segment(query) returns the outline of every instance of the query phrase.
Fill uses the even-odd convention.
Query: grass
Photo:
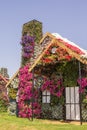
[[[32,121],[28,119],[20,118],[14,117],[16,116],[11,116],[6,113],[0,113],[0,130],[87,130],[87,123],[83,123],[82,127],[79,122],[75,123],[77,122],[63,123],[65,122],[53,121],[47,120],[35,119]]]

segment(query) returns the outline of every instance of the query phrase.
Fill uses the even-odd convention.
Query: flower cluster
[[[87,86],[87,78],[80,78],[82,79],[78,79],[77,81],[80,86],[80,91],[79,89],[80,93],[84,93],[85,86],[86,88]]]
[[[68,41],[68,42],[65,42],[64,40],[61,39],[58,39],[59,42],[63,42],[67,47],[70,48],[72,51],[76,52],[77,54],[84,54],[84,52],[82,50],[71,42]],[[69,42],[69,43],[68,42]]]
[[[63,93],[64,87],[63,88],[62,83],[61,79],[60,79],[56,81],[51,79],[52,80],[48,79],[44,79],[44,82],[41,88],[42,91],[47,90],[49,90],[52,95],[59,97],[61,97]]]
[[[56,46],[52,46],[48,49],[50,50],[47,50],[43,58],[42,57],[42,62],[45,63],[53,63],[54,61],[54,63],[61,60],[65,60],[70,61],[72,57],[68,54],[66,50],[65,50],[60,47]]]
[[[15,77],[13,81],[11,83],[10,87],[14,88],[14,89],[18,88],[18,86],[19,82],[18,77]]]
[[[18,112],[19,117],[29,118],[32,117],[32,96],[34,100],[33,105],[33,113],[35,117],[39,117],[40,116],[40,112],[41,112],[40,106],[37,101],[36,99],[38,99],[38,94],[37,90],[34,90],[32,94],[32,73],[30,73],[28,72],[29,66],[29,65],[26,66],[20,69],[19,76],[19,80],[18,95],[19,95],[18,100],[18,104],[19,114]]]
[[[23,48],[22,49],[23,53],[22,51],[23,54],[21,55],[26,58],[31,58],[33,54],[34,50],[34,38],[33,37],[28,35],[24,35],[22,38],[21,42],[19,43],[21,44]]]
[[[67,43],[66,41],[65,44],[65,45],[72,50],[78,54],[84,54],[84,52],[80,49],[77,47]]]

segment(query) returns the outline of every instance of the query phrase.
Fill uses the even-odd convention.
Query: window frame
[[[51,102],[51,94],[49,90],[44,90],[42,93],[42,103],[46,103],[50,104]]]

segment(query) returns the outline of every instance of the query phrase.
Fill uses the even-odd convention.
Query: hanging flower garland
[[[36,118],[39,117],[40,117],[41,109],[41,108],[37,101],[38,97],[38,93],[36,89],[35,88],[33,94],[32,91],[32,73],[30,73],[28,72],[29,68],[29,65],[26,66],[20,69],[19,76],[19,82],[18,93],[19,97],[18,100],[18,104],[19,114],[18,112],[19,117],[30,118],[32,117],[32,96],[34,100],[35,99],[33,103],[33,113]]]
[[[22,39],[20,43],[21,44],[23,48],[22,49],[22,56],[26,58],[31,58],[34,52],[34,44],[35,46],[34,42],[34,38],[33,37],[28,35],[24,35],[22,38]]]

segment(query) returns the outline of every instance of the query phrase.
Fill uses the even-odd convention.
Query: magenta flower
[[[44,82],[41,88],[41,91],[48,90],[49,90],[51,94],[57,96],[57,97],[61,97],[64,89],[64,87],[60,85],[62,84],[61,80],[59,80],[55,82],[53,81],[55,80],[48,80],[45,78]]]
[[[38,91],[34,91],[33,95],[32,92],[32,73],[30,73],[28,72],[29,66],[28,64],[27,66],[26,66],[22,68],[20,68],[19,75],[19,88],[18,86],[19,92],[18,106],[19,110],[19,117],[30,118],[32,117],[32,109],[31,105],[33,104],[29,103],[31,104],[25,104],[25,102],[31,100],[32,99],[32,95],[35,99],[36,102],[38,98]],[[39,117],[41,112],[40,106],[37,102],[36,105],[34,102],[33,106],[35,110],[34,111],[34,115],[37,117]]]
[[[79,92],[81,93],[85,93],[84,92],[85,87],[87,87],[87,78],[80,78],[82,79],[78,79],[77,81],[80,86]]]

